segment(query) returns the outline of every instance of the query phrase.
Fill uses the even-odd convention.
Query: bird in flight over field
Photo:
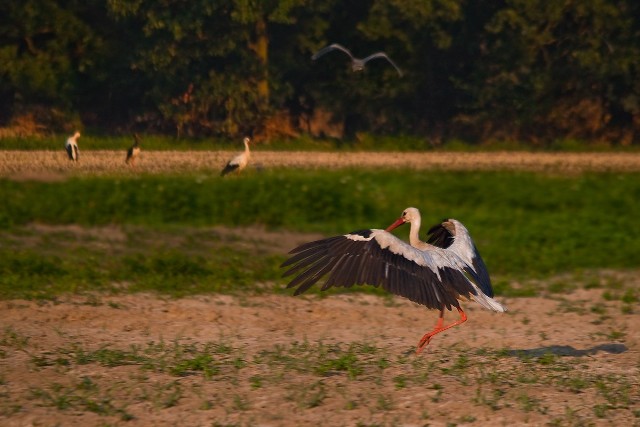
[[[381,288],[431,309],[438,309],[440,314],[434,329],[424,335],[419,342],[416,353],[420,353],[436,334],[467,321],[466,315],[460,306],[459,300],[474,300],[485,308],[502,313],[507,309],[494,299],[490,278],[485,265],[466,227],[456,219],[447,219],[428,230],[428,242],[419,240],[421,218],[419,210],[409,206],[400,217],[386,229],[367,229],[311,242],[299,246],[288,253],[293,255],[280,266],[289,268],[283,276],[295,276],[286,288],[296,288],[294,295],[299,295],[307,290],[324,276],[329,275],[320,290],[366,284]],[[409,245],[389,232],[404,223],[410,223]],[[450,310],[455,307],[460,315],[460,320],[443,327],[445,309]]]
[[[65,145],[65,149],[67,153],[70,160],[74,161],[78,161],[78,153],[79,155],[77,140],[81,135],[79,131],[76,131],[73,136],[70,136],[66,141]]]
[[[246,167],[250,159],[250,152],[249,148],[250,138],[246,136],[243,141],[245,148],[244,152],[237,155],[230,160],[229,161],[221,172],[220,176],[224,176],[230,173],[236,171],[240,171]]]
[[[351,59],[351,69],[355,72],[364,70],[366,63],[371,60],[380,58],[385,59],[395,68],[401,78],[403,74],[399,67],[383,52],[377,52],[362,59],[354,57],[348,49],[339,44],[335,43],[321,49],[312,56],[312,60],[316,60],[328,52],[335,50],[339,50],[347,54]]]

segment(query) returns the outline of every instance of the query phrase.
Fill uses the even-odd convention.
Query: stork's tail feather
[[[472,295],[472,297],[477,303],[490,310],[498,312],[506,312],[508,309],[497,301],[481,292],[476,295]]]

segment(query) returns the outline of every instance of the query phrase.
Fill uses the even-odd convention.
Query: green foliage
[[[53,0],[29,0],[18,3],[4,3],[0,8],[0,13],[3,17],[0,33],[2,37],[0,47],[0,60],[3,65],[0,75],[5,83],[0,88],[8,88],[33,103],[44,101],[56,101],[65,106],[69,107],[76,88],[75,81],[88,65],[87,58],[77,53],[89,48],[93,48],[94,37],[88,23],[83,21],[84,6],[76,1],[72,8],[63,7]]]
[[[351,139],[362,133],[428,135],[438,142],[443,136],[467,140],[521,139],[548,144],[559,138],[600,140],[632,144],[640,107],[638,23],[640,7],[632,0],[591,0],[573,3],[514,0],[476,3],[457,0],[373,0],[345,5],[338,1],[291,0],[255,1],[244,0],[175,2],[170,0],[105,0],[61,2],[53,0],[3,2],[0,6],[0,94],[7,102],[0,107],[0,121],[33,119],[49,131],[70,130],[81,122],[104,129],[130,129],[134,126],[180,136],[231,136],[252,131],[277,134],[281,129],[269,121],[282,111],[294,126],[305,132],[315,111],[329,113]],[[402,79],[383,61],[372,61],[362,73],[351,72],[348,58],[338,51],[311,62],[313,52],[334,41],[349,47],[358,58],[383,49],[406,72]]]
[[[639,108],[637,87],[624,95],[615,88],[622,81],[627,81],[627,68],[638,59],[630,58],[629,53],[638,51],[639,45],[630,41],[637,29],[637,18],[632,18],[636,5],[629,4],[622,6],[613,2],[589,1],[572,4],[556,2],[512,0],[495,13],[487,23],[485,38],[487,47],[475,74],[479,81],[474,78],[468,81],[468,87],[478,102],[478,109],[491,113],[484,120],[495,121],[499,116],[516,128],[551,139],[555,135],[603,137],[614,121],[621,120],[621,128],[629,128],[630,122],[620,116],[615,120],[609,114],[614,108],[635,115]]]

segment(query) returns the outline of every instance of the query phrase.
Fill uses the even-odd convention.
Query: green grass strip
[[[362,228],[385,228],[408,206],[421,208],[425,227],[448,217],[457,218],[467,225],[492,272],[499,274],[536,276],[554,274],[578,269],[611,268],[617,269],[636,268],[640,255],[640,227],[635,212],[640,212],[640,174],[592,173],[569,176],[506,172],[420,172],[343,170],[339,171],[295,171],[275,170],[222,180],[215,175],[145,176],[134,178],[112,177],[75,178],[60,182],[28,182],[0,181],[0,226],[7,229],[34,222],[53,224],[79,224],[85,226],[112,224],[129,224],[148,227],[225,225],[234,226],[261,224],[271,228],[338,234]],[[397,234],[406,237],[406,228]]]

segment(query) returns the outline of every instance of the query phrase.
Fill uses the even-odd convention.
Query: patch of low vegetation
[[[231,141],[227,139],[196,138],[182,139],[176,139],[175,137],[149,134],[150,135],[140,135],[142,146],[146,149],[158,151],[170,150],[174,151],[189,150],[226,150],[236,148],[240,145],[238,141]],[[5,150],[62,150],[68,134],[60,134],[58,135],[48,135],[26,138],[14,137],[0,138],[0,149]],[[134,140],[133,135],[110,136],[96,135],[89,132],[83,132],[79,142],[82,151],[89,150],[121,150],[125,151],[131,146]]]
[[[111,396],[109,392],[104,393],[90,377],[86,376],[81,378],[78,382],[69,385],[65,385],[58,383],[53,383],[45,388],[34,387],[30,388],[30,399],[39,402],[40,405],[54,408],[60,411],[76,411],[81,412],[86,411],[94,413],[101,416],[114,416],[123,421],[128,421],[134,418],[124,407],[120,407]]]
[[[366,151],[412,151],[421,150],[482,151],[490,150],[497,151],[507,149],[515,151],[528,151],[532,148],[526,145],[506,145],[494,144],[483,146],[467,144],[460,141],[452,141],[439,147],[432,145],[428,139],[412,136],[401,136],[387,137],[371,135],[364,135],[360,140],[348,140],[302,136],[295,139],[288,138],[284,139],[272,138],[268,141],[261,141],[252,145],[252,151],[268,150],[279,151]],[[241,140],[231,140],[227,138],[177,138],[170,136],[149,134],[140,136],[142,145],[145,149],[157,151],[191,151],[214,150],[231,150],[241,148]],[[61,134],[27,138],[19,137],[8,137],[0,138],[0,150],[50,150],[61,149],[69,135]],[[111,136],[96,135],[84,131],[80,140],[81,150],[127,150],[133,142],[133,135]],[[591,144],[583,144],[580,151],[604,148],[595,147]]]
[[[329,402],[347,412],[367,407],[373,412],[401,416],[410,401],[413,412],[426,414],[431,419],[440,419],[437,403],[454,399],[498,414],[504,409],[547,418],[562,426],[571,418],[586,423],[597,418],[634,420],[633,412],[640,402],[633,390],[639,379],[637,370],[621,373],[588,368],[599,363],[597,359],[548,353],[534,354],[457,346],[432,352],[429,358],[409,357],[396,349],[368,341],[347,343],[297,342],[268,345],[255,349],[224,340],[200,343],[182,340],[131,345],[125,348],[107,345],[92,349],[78,342],[55,349],[36,349],[27,337],[19,338],[15,331],[7,329],[0,338],[0,346],[12,356],[27,349],[30,358],[23,359],[24,369],[46,374],[51,382],[29,387],[25,393],[11,393],[0,407],[0,417],[25,410],[31,405],[43,406],[59,412],[92,413],[109,420],[129,420],[137,417],[136,402],[147,402],[155,409],[180,407],[184,401],[195,398],[203,412],[224,409],[224,413],[252,413],[267,402],[280,402],[301,412],[325,407]],[[592,412],[567,413],[561,403],[576,407],[584,396],[588,396]],[[464,415],[455,422],[472,422],[470,415]],[[455,394],[459,387],[475,391],[465,394]],[[10,389],[16,385],[5,378],[3,387]],[[484,419],[476,409],[473,420]]]
[[[247,235],[242,230],[225,232],[217,229],[174,226],[160,229],[137,226],[73,228],[52,226],[48,227],[23,227],[0,233],[0,298],[9,299],[19,298],[53,300],[66,293],[87,295],[86,305],[102,305],[100,293],[156,292],[174,297],[201,294],[222,293],[238,295],[269,293],[288,293],[279,265],[286,259],[286,251],[294,246],[295,238],[288,244],[282,240],[274,246],[273,238],[277,233],[261,235],[254,230],[249,230]],[[608,316],[607,302],[622,301],[621,311],[625,314],[633,314],[637,295],[634,282],[624,279],[625,274],[595,270],[549,280],[533,279],[519,280],[515,274],[494,275],[494,289],[497,295],[508,297],[527,297],[544,295],[559,296],[562,311],[591,312]],[[601,284],[616,283],[615,288],[604,287],[602,302],[592,302],[589,306],[564,299],[561,295],[579,288],[591,289],[596,282]],[[307,293],[327,296],[332,293],[364,292],[385,297],[388,305],[392,305],[396,300],[383,290],[369,286],[360,286],[347,289],[335,289],[323,293],[316,286]],[[571,283],[570,287],[555,285],[558,283]],[[118,309],[117,304],[110,302],[112,309]],[[297,241],[309,240],[302,236]],[[633,278],[631,271],[627,276]]]
[[[443,140],[436,144],[430,139],[418,136],[404,135],[385,136],[366,133],[360,133],[357,139],[320,138],[302,135],[296,138],[274,138],[254,144],[251,150],[298,151],[372,151],[376,152],[433,151],[472,152],[536,151],[565,152],[637,152],[637,146],[615,146],[571,139],[559,139],[549,142],[544,146],[533,146],[522,141],[506,140],[497,140],[487,141],[483,144],[473,144],[460,139]],[[198,138],[192,137],[178,138],[171,136],[156,134],[141,134],[141,141],[145,148],[158,151],[228,150],[241,146],[240,141],[227,138]],[[47,135],[25,137],[17,136],[6,136],[0,139],[0,150],[50,150],[61,149],[69,134]],[[83,132],[81,144],[83,150],[125,150],[130,147],[133,141],[133,135],[107,135]]]
[[[100,295],[139,292],[155,292],[173,297],[181,297],[190,295],[220,293],[244,296],[266,293],[287,293],[280,265],[285,258],[283,253],[289,248],[281,243],[274,249],[270,233],[263,237],[230,231],[184,227],[175,227],[159,230],[142,227],[126,226],[100,229],[30,228],[17,229],[13,232],[0,233],[0,240],[4,245],[0,252],[0,298],[51,300],[68,293],[86,295],[86,305],[103,306]],[[341,291],[346,292],[366,292],[385,296],[384,290],[371,287],[359,287]],[[110,307],[116,310],[120,308],[117,303],[109,302]]]
[[[192,255],[173,250],[160,250],[150,253],[131,248],[131,253],[108,256],[95,251],[66,252],[59,255],[47,255],[30,250],[18,252],[0,250],[0,298],[52,299],[64,293],[88,294],[94,292],[105,292],[109,293],[151,291],[178,297],[187,295],[211,293],[227,293],[277,291],[274,284],[281,279],[277,267],[284,257],[272,255],[255,256],[249,252],[223,246],[202,255]],[[91,304],[100,304],[99,300],[94,300]]]
[[[39,278],[38,288],[59,286],[68,279],[75,284],[62,287],[66,290],[94,288],[103,289],[113,282],[133,282],[132,289],[177,288],[191,292],[224,289],[230,281],[243,283],[273,280],[278,274],[277,267],[288,248],[281,248],[274,258],[237,249],[231,244],[213,252],[199,244],[198,231],[217,224],[232,227],[261,225],[271,230],[286,229],[300,232],[343,233],[364,227],[384,228],[407,206],[421,207],[427,226],[446,217],[456,217],[468,226],[494,278],[497,293],[512,296],[535,296],[541,289],[526,282],[514,287],[513,281],[524,278],[546,278],[563,273],[603,269],[634,269],[640,256],[640,228],[631,214],[640,198],[640,181],[637,174],[593,173],[565,176],[518,172],[433,172],[407,173],[389,170],[372,172],[367,170],[311,171],[272,170],[224,180],[214,175],[139,176],[131,177],[78,177],[56,182],[45,182],[0,180],[0,222],[6,230],[0,237],[4,252],[0,264],[3,275],[1,286],[5,298],[25,277]],[[154,234],[144,230],[170,230],[159,238],[174,239],[189,227],[196,229],[180,247],[168,249],[160,240],[156,246],[143,241],[139,252],[130,249],[107,260],[98,242],[74,241],[73,235],[47,233],[48,241],[30,247],[28,240],[40,238],[24,227],[31,223],[61,225],[138,227],[144,236],[125,235],[129,247]],[[570,277],[545,286],[550,293],[563,293],[575,289]],[[638,297],[630,294],[624,298],[631,301]],[[398,234],[406,238],[407,229]],[[605,283],[596,286],[613,287]]]

